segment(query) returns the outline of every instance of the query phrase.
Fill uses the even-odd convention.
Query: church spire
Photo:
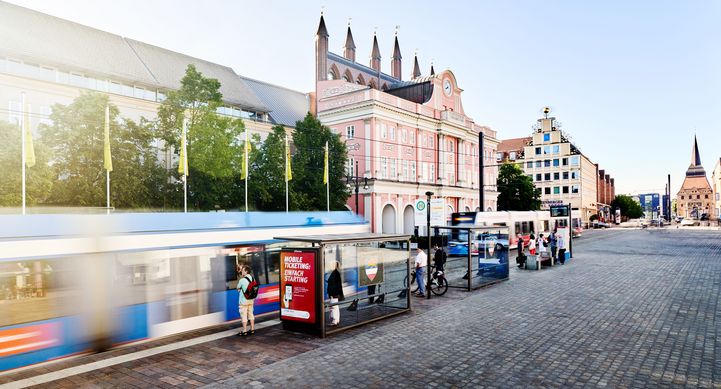
[[[434,76],[435,74],[434,66],[433,64],[433,60],[431,63],[430,74],[430,76]]]
[[[696,135],[695,137],[694,135],[694,143],[692,153],[692,158],[691,165],[694,166],[701,166],[700,154],[699,154]]]
[[[316,36],[321,37],[329,37],[329,36],[324,20],[323,14],[321,12],[321,16],[318,29],[316,35]]]
[[[381,56],[378,44],[378,42],[376,34],[374,32],[373,42],[373,46],[371,56],[370,67],[376,71],[380,71],[381,64],[380,59],[381,61]]]
[[[346,41],[344,47],[344,57],[349,60],[355,62],[356,57],[355,55],[356,47],[354,43],[350,25],[350,19],[349,21],[347,30],[347,34]]]
[[[397,26],[396,31],[394,49],[392,58],[391,62],[392,76],[398,80],[402,80],[402,67],[401,60],[402,58],[397,35],[398,33]]]
[[[328,53],[329,35],[324,20],[323,14],[321,11],[321,15],[318,29],[316,34],[315,41],[316,72],[316,81],[325,81],[328,77],[328,59],[327,61]]]
[[[416,52],[416,54],[414,57],[414,67],[413,71],[412,78],[413,79],[417,78],[421,76],[421,73],[418,61],[417,54]]]

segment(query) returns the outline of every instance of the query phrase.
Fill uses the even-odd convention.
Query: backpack
[[[249,281],[249,283],[245,290],[241,289],[245,298],[249,300],[251,300],[257,297],[259,290],[259,283],[253,278],[247,278],[250,276],[247,276],[243,277]]]

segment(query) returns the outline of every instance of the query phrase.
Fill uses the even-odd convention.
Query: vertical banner
[[[316,298],[318,291],[316,291],[316,258],[318,254],[317,250],[290,250],[281,252],[280,259],[281,272],[280,293],[280,312],[281,320],[289,320],[312,324],[316,324]]]

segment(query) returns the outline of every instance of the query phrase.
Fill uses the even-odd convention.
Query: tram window
[[[78,277],[79,272],[76,260],[71,258],[63,258],[50,261],[40,260],[6,262],[0,263],[0,303],[2,314],[0,314],[0,327],[21,323],[38,321],[77,313],[78,306],[77,301],[82,298]]]
[[[544,220],[543,223],[543,228],[544,226],[543,230],[545,231],[549,231],[549,222],[546,220]]]
[[[529,222],[530,231],[528,232],[532,233],[535,233],[535,223],[531,221],[532,222]]]
[[[521,228],[521,223],[519,222],[515,222],[514,229],[515,227],[515,232],[516,234],[521,233],[523,232]]]

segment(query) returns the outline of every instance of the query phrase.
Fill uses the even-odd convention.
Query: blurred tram
[[[225,213],[3,216],[0,228],[0,371],[11,369],[83,352],[104,350],[121,344],[170,335],[238,319],[237,265],[248,263],[262,286],[255,301],[256,315],[279,310],[279,252],[289,243],[274,241],[273,236],[286,236],[364,233],[371,230],[366,222],[349,212],[251,213]]]
[[[456,226],[504,226],[509,227],[509,235],[508,240],[510,249],[515,249],[518,241],[517,234],[521,234],[524,241],[524,247],[528,245],[532,233],[537,236],[540,232],[546,236],[556,227],[568,227],[568,217],[551,217],[550,211],[496,211],[494,212],[467,212],[453,213],[451,217],[451,225]],[[572,228],[574,238],[580,237],[583,231],[581,225],[580,210],[571,210],[571,216]]]

